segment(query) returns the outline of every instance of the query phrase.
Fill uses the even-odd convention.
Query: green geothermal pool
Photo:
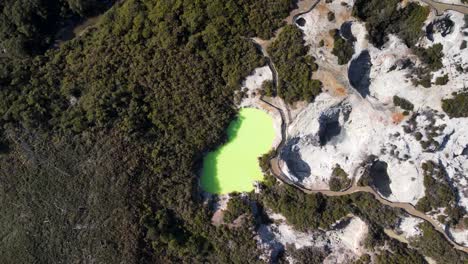
[[[257,180],[262,180],[263,176],[258,161],[258,157],[268,152],[271,148],[275,135],[273,125],[273,119],[264,111],[252,108],[243,108],[240,111],[237,119],[232,122],[228,128],[228,142],[215,151],[206,155],[203,162],[203,171],[201,179],[201,185],[204,190],[210,193],[224,194],[235,191],[240,192],[253,190],[253,182]]]

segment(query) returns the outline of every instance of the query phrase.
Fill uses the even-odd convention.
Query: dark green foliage
[[[224,214],[224,222],[228,223],[232,223],[234,220],[238,219],[241,215],[246,214],[251,212],[251,209],[248,200],[244,199],[239,195],[235,194],[230,197],[227,207],[227,209]]]
[[[296,249],[294,245],[289,245],[286,250],[287,254],[287,256],[295,260],[295,264],[296,263],[321,264],[326,257],[328,256],[329,252],[328,252],[324,249],[312,247],[304,247],[300,249]]]
[[[376,264],[395,264],[406,263],[419,264],[423,264],[427,263],[423,255],[422,255],[415,250],[409,248],[403,243],[393,239],[390,239],[388,243],[389,250],[385,250],[380,254],[376,256]]]
[[[429,7],[424,7],[414,2],[410,3],[403,9],[399,9],[398,6],[401,0],[357,0],[354,5],[353,10],[353,15],[365,21],[369,33],[370,41],[378,47],[381,47],[387,40],[389,33],[397,34],[409,47],[413,47],[420,37],[424,34],[422,30],[423,25],[430,11]]]
[[[126,140],[112,130],[107,133],[96,133],[92,138],[86,135],[80,138],[67,134],[46,135],[37,130],[19,129],[7,129],[4,135],[12,141],[9,155],[0,155],[0,180],[3,184],[0,188],[0,198],[4,204],[0,209],[0,218],[2,243],[0,243],[0,263],[80,263],[85,255],[92,256],[95,261],[103,263],[131,262],[136,256],[135,246],[138,242],[139,228],[133,216],[142,202],[140,192],[129,192],[135,189],[140,175],[152,175],[144,160],[139,157],[143,154],[138,146]]]
[[[280,97],[284,99],[287,103],[291,104],[297,101],[312,101],[321,91],[322,85],[320,81],[312,79],[312,72],[317,70],[317,65],[314,58],[308,55],[308,48],[304,45],[303,34],[301,30],[294,26],[289,25],[284,27],[279,36],[269,48],[268,51],[277,69],[279,80],[277,92]]]
[[[371,258],[369,254],[363,254],[360,258],[353,263],[354,264],[367,264],[371,263]]]
[[[266,191],[263,197],[264,204],[269,208],[287,217],[287,221],[297,229],[303,231],[313,229],[320,227],[327,228],[332,224],[346,215],[344,208],[335,208],[331,210],[327,210],[327,198],[320,194],[312,195],[307,195],[298,191],[289,185],[281,186],[276,185],[272,188],[267,190]]]
[[[118,4],[103,16],[98,26],[78,39],[67,42],[59,49],[47,51],[44,56],[19,60],[12,58],[0,58],[0,128],[10,151],[0,156],[0,199],[11,206],[2,206],[0,218],[3,228],[2,238],[8,237],[9,243],[0,243],[0,263],[82,263],[92,259],[99,263],[179,263],[198,262],[221,263],[253,263],[259,260],[251,224],[234,229],[212,227],[209,212],[201,202],[197,172],[203,154],[224,141],[226,128],[235,115],[233,93],[240,88],[240,81],[255,68],[266,63],[246,36],[267,34],[275,29],[263,27],[261,23],[281,24],[284,17],[269,17],[273,13],[288,13],[289,5],[275,5],[267,1],[169,1],[127,0]],[[251,13],[261,16],[256,25],[256,18],[248,19]],[[87,8],[76,5],[77,10]],[[26,1],[14,1],[20,5]]]
[[[450,218],[450,224],[456,224],[464,217],[464,209],[456,204],[456,193],[449,184],[447,174],[444,168],[432,161],[428,161],[422,164],[422,167],[424,175],[425,197],[421,198],[416,205],[416,209],[426,212],[437,209],[442,207],[446,208],[445,212]]]
[[[429,224],[425,222],[419,225],[422,231],[422,236],[414,238],[410,241],[410,245],[414,247],[420,251],[424,255],[434,259],[439,263],[451,263],[458,264],[465,263],[468,259],[468,255],[460,251],[455,250],[451,244],[437,231]]]
[[[274,157],[275,157],[277,153],[275,149],[272,149],[267,153],[258,158],[260,167],[261,167],[262,171],[262,172],[266,173],[265,172],[269,171],[270,167],[270,160]]]
[[[420,141],[421,140],[423,136],[421,132],[416,132],[414,135],[415,139],[418,141]]]
[[[405,110],[409,111],[413,111],[414,109],[414,105],[409,101],[403,98],[399,97],[395,95],[393,98],[393,102],[395,106],[398,106]]]
[[[439,43],[435,44],[427,49],[418,47],[414,49],[415,53],[419,58],[421,62],[425,64],[425,68],[430,71],[436,71],[442,68],[443,66],[442,61],[443,55],[444,57],[443,50],[443,45]]]
[[[265,93],[266,96],[271,97],[275,97],[277,93],[276,92],[276,88],[273,82],[274,81],[267,80],[269,81],[264,81],[262,84],[262,89]]]
[[[346,216],[350,212],[375,225],[385,227],[391,227],[396,224],[398,215],[401,211],[379,204],[370,193],[358,193],[346,196],[332,197],[327,197],[320,194],[305,194],[287,185],[276,185],[266,189],[263,196],[263,200],[266,206],[283,215],[287,218],[287,221],[297,229],[302,231],[320,228],[328,228],[339,220]]]
[[[444,85],[448,83],[449,79],[448,74],[446,74],[442,76],[436,78],[435,84],[438,85]]]
[[[420,85],[426,88],[430,88],[432,85],[432,81],[431,83],[432,78],[432,74],[428,70],[421,68],[417,68],[414,73],[415,77],[416,78],[412,79],[413,84],[416,86]]]
[[[106,1],[84,0],[61,0],[53,1],[31,0],[5,0],[0,3],[0,44],[0,55],[5,49],[7,56],[23,57],[42,53],[53,43],[54,34],[69,21],[96,14],[104,10],[109,5],[104,3]],[[114,1],[108,1],[109,4]]]
[[[414,85],[420,85],[428,89],[432,85],[431,81],[433,76],[431,72],[441,69],[443,66],[442,61],[443,55],[443,48],[442,44],[437,43],[427,49],[419,47],[414,48],[414,52],[419,58],[423,64],[421,67],[418,67],[413,70],[413,75],[415,76],[412,81]],[[435,81],[442,84],[438,84],[442,86],[444,82],[448,80],[448,76]]]
[[[184,227],[183,223],[180,219],[176,218],[174,213],[172,211],[162,208],[164,209],[156,210],[147,209],[146,215],[144,215],[140,221],[141,225],[147,230],[146,235],[144,239],[146,243],[150,244],[152,249],[158,256],[171,255],[190,255],[194,251],[198,252],[195,259],[201,260],[208,255],[209,251],[213,250],[212,246],[207,239],[201,236],[196,236]]]
[[[334,30],[332,34],[334,38],[334,46],[332,52],[333,55],[337,56],[338,60],[338,64],[341,65],[347,64],[348,62],[352,57],[354,53],[354,45],[352,41],[350,40],[346,40],[340,35],[339,30]]]
[[[468,92],[462,92],[454,95],[454,97],[449,99],[443,99],[442,102],[442,108],[451,118],[468,117]]]
[[[329,184],[331,192],[332,191],[339,191],[344,189],[348,187],[351,183],[351,179],[348,178],[348,174],[337,164],[333,170],[332,173]]]

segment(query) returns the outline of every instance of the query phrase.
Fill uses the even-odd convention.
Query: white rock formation
[[[329,93],[324,93],[317,97],[316,101],[303,109],[288,129],[288,138],[296,140],[289,145],[291,153],[283,158],[283,172],[293,180],[299,181],[307,187],[314,189],[328,189],[328,184],[333,167],[338,164],[351,176],[360,176],[356,173],[361,163],[370,155],[374,155],[387,164],[387,171],[391,193],[387,198],[392,201],[416,204],[425,194],[421,164],[429,159],[444,165],[453,186],[457,188],[460,199],[459,204],[468,210],[468,153],[468,118],[450,118],[442,115],[441,100],[452,96],[452,92],[458,92],[468,86],[468,74],[457,71],[456,66],[468,67],[468,48],[460,49],[462,42],[468,40],[468,32],[462,14],[450,11],[445,14],[454,22],[453,28],[445,37],[439,32],[433,33],[433,42],[424,36],[418,45],[428,47],[436,43],[443,43],[443,68],[434,74],[434,78],[445,74],[449,74],[449,83],[443,86],[434,85],[430,88],[415,87],[411,81],[411,70],[407,64],[420,65],[419,60],[397,36],[390,35],[389,40],[380,50],[369,44],[366,36],[365,25],[350,17],[350,7],[338,5],[334,4],[320,4],[312,11],[302,16],[306,23],[301,28],[305,34],[304,38],[322,71],[328,71],[337,78],[332,82],[324,82]],[[369,94],[365,99],[339,77],[345,74],[344,67],[336,65],[336,59],[330,52],[331,48],[327,34],[330,29],[337,28],[345,21],[352,21],[351,31],[356,39],[355,46],[355,58],[362,50],[368,50],[371,62]],[[403,117],[401,109],[393,105],[393,99],[395,95],[408,100],[414,104],[414,110],[418,115],[413,133],[405,133],[404,126],[408,126],[409,117]],[[341,112],[332,125],[339,125],[339,132],[324,144],[318,144],[320,137],[320,130],[328,127],[324,123],[329,113],[336,113],[337,106]],[[421,132],[423,136],[422,141],[427,140],[426,131],[432,126],[440,127],[440,133],[432,138],[440,145],[431,152],[425,151],[415,136],[415,132]],[[338,97],[328,85],[336,83],[347,90]],[[337,20],[330,23],[326,18],[326,13],[330,10],[336,14]],[[425,25],[441,18],[431,13]],[[351,111],[345,119],[343,105],[349,106]],[[318,41],[325,39],[325,47],[319,47]],[[431,124],[427,116],[434,116],[435,124]]]
[[[305,247],[328,248],[332,251],[323,263],[341,263],[357,258],[362,255],[365,251],[363,246],[363,242],[367,234],[368,230],[367,224],[358,217],[352,217],[347,225],[343,229],[327,231],[328,232],[319,231],[307,233],[296,231],[283,220],[279,220],[272,224],[259,226],[257,241],[260,249],[264,252],[262,258],[267,261],[277,256],[280,251],[286,248],[286,245],[292,245],[297,249]],[[276,213],[276,219],[284,219],[284,217],[279,217]],[[294,259],[289,259],[290,263],[294,263]]]
[[[424,221],[420,219],[413,217],[405,217],[401,222],[398,227],[404,237],[407,239],[417,236],[421,235],[421,231],[418,227],[418,225]]]

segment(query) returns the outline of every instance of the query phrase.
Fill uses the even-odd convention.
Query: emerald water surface
[[[274,139],[273,119],[264,111],[252,108],[242,108],[239,113],[238,118],[231,123],[228,128],[228,142],[215,151],[207,154],[203,162],[203,173],[201,179],[202,188],[207,192],[221,194],[229,193],[235,191],[240,192],[253,190],[253,182],[257,180],[262,180],[263,176],[258,161],[258,157],[268,152],[271,148],[272,143]]]

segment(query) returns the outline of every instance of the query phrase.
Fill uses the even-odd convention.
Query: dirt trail
[[[444,3],[439,2],[431,0],[419,0],[427,4],[433,8],[436,12],[437,15],[441,15],[446,11],[450,10],[458,12],[465,14],[468,14],[468,6],[466,5],[460,5]]]
[[[468,253],[468,247],[464,247],[454,241],[440,225],[433,219],[424,213],[417,210],[412,204],[406,203],[392,202],[385,199],[381,196],[369,186],[358,186],[353,177],[353,183],[349,188],[343,191],[336,192],[328,190],[315,190],[307,189],[299,183],[291,181],[282,171],[279,156],[270,159],[270,170],[275,177],[284,183],[292,186],[306,193],[310,194],[321,193],[328,196],[341,196],[348,195],[359,192],[364,192],[372,194],[380,203],[395,208],[399,208],[405,211],[410,215],[424,220],[428,222],[439,232],[457,249]],[[263,96],[260,99],[263,103],[277,110],[281,117],[281,141],[277,148],[278,156],[283,147],[287,137],[286,132],[287,126],[293,121],[286,118],[285,114],[282,108],[275,105]],[[268,64],[274,76],[274,83],[278,84],[278,74],[275,66],[269,57],[267,51],[268,46],[273,42],[281,31],[280,28],[271,40],[263,40],[256,38],[252,39],[254,43],[258,45],[264,55],[268,60]],[[297,16],[308,12],[314,8],[321,0],[305,0],[298,3],[298,9],[293,10],[286,19],[287,24],[292,24]],[[436,11],[447,10],[449,5],[453,9],[453,5],[438,3],[431,0],[421,0],[421,1],[434,4],[435,8],[443,8]],[[459,12],[468,13],[468,7],[462,7]],[[355,175],[359,170],[355,170]]]

